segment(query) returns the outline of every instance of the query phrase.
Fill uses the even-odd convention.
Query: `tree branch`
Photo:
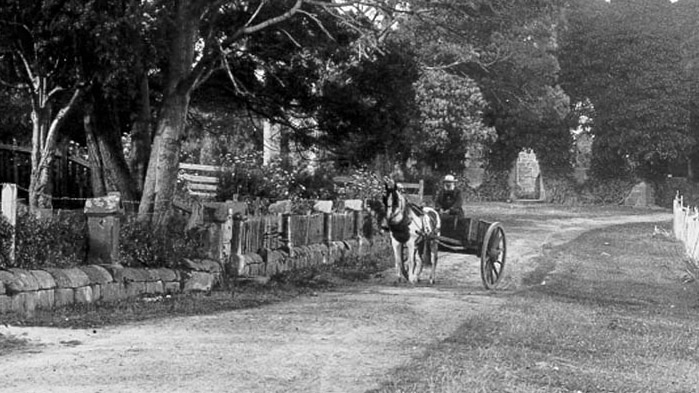
[[[298,12],[301,6],[304,2],[304,0],[297,0],[293,7],[283,14],[260,23],[252,26],[247,26],[240,30],[240,34],[243,35],[251,34],[264,29],[272,25],[280,23],[289,19]]]

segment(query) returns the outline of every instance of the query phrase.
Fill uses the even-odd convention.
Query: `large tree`
[[[696,35],[696,27],[689,28],[690,24],[681,25],[682,15],[678,12],[683,2],[673,3],[664,0],[608,1],[574,1],[566,14],[566,23],[561,31],[561,58],[563,86],[575,102],[590,102],[593,109],[593,170],[599,176],[622,176],[628,174],[651,178],[666,174],[671,164],[687,157],[696,141],[689,127],[693,93],[696,98],[696,69],[687,61],[696,56],[687,45]]]
[[[368,15],[390,18],[394,9],[391,2],[347,2],[339,3],[309,0],[251,1],[162,0],[157,3],[155,18],[163,23],[162,32],[166,45],[163,58],[162,99],[139,211],[144,220],[160,216],[170,210],[174,190],[179,152],[192,92],[216,70],[225,69],[234,83],[239,82],[233,65],[242,58],[249,57],[249,42],[254,41],[254,35],[267,33],[286,37],[291,44],[299,39],[288,32],[298,26],[304,26],[303,34],[329,35],[318,15],[329,15],[361,32],[362,39],[356,41],[356,49],[362,53],[367,46],[375,45],[376,35],[368,34],[381,25],[371,23]],[[374,4],[382,7],[373,8],[374,13],[368,13],[366,8]],[[258,72],[265,72],[262,66]]]
[[[60,131],[70,112],[76,108],[85,91],[85,82],[81,75],[76,73],[74,52],[75,44],[73,31],[83,10],[82,1],[39,1],[31,2],[8,0],[0,9],[0,81],[6,87],[25,94],[31,104],[32,142],[31,163],[32,167],[29,191],[29,204],[31,209],[51,207],[51,180],[54,158]]]

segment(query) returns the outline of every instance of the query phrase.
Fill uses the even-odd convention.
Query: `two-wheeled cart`
[[[498,222],[489,222],[477,219],[465,218],[458,215],[441,214],[441,229],[439,235],[433,235],[439,245],[438,250],[462,254],[474,255],[480,258],[480,271],[483,284],[486,289],[493,289],[499,283],[503,276],[506,258],[506,238],[503,226]]]

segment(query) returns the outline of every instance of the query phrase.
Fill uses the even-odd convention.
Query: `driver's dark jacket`
[[[436,206],[437,210],[443,210],[453,214],[456,213],[461,213],[463,208],[462,209],[463,202],[461,192],[457,187],[453,190],[446,190],[442,189],[438,195],[436,201]]]

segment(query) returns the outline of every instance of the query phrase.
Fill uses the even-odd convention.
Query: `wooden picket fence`
[[[256,216],[250,216],[246,218],[233,218],[233,232],[231,239],[234,254],[243,254],[258,253],[264,250],[290,249],[297,247],[351,240],[355,240],[365,235],[362,231],[362,225],[364,218],[364,213],[359,211],[351,211],[340,213],[325,213],[305,215],[287,214]]]
[[[677,195],[673,202],[673,231],[675,238],[679,240],[684,244],[687,256],[694,261],[699,261],[699,210],[695,207],[685,206],[682,196]]]

